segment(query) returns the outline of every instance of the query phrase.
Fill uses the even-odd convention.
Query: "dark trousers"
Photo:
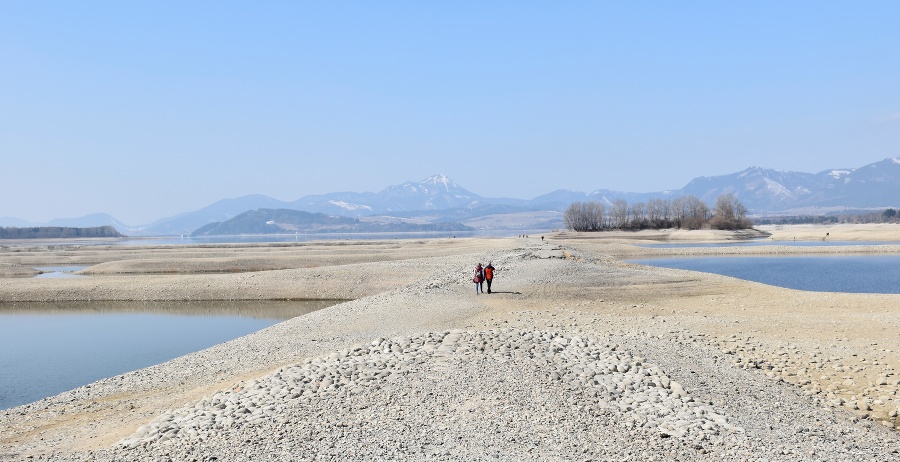
[[[492,279],[486,279],[487,285],[487,293],[491,293],[491,287]]]

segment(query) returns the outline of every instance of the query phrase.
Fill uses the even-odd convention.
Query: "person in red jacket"
[[[490,294],[491,292],[491,285],[494,273],[494,268],[491,262],[489,262],[488,265],[483,268],[484,279],[487,283],[487,293]]]

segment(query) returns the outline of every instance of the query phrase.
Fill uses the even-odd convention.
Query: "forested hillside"
[[[61,238],[95,238],[124,237],[112,226],[102,226],[98,227],[79,228],[71,227],[0,227],[0,239],[38,239]]]

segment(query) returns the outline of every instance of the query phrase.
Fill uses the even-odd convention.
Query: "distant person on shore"
[[[481,264],[482,263],[478,263],[475,269],[475,272],[473,280],[475,284],[476,294],[483,293],[483,286],[482,286],[484,279],[484,270]]]
[[[484,279],[487,283],[487,293],[491,295],[491,286],[495,268],[492,266],[492,262],[489,262],[487,266],[484,267],[483,271],[484,275]]]

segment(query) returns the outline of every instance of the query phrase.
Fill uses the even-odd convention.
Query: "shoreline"
[[[619,343],[631,359],[640,356],[660,370],[658,378],[677,382],[697,402],[712,402],[710,410],[744,432],[710,434],[694,449],[695,432],[663,438],[657,429],[629,428],[649,448],[665,447],[687,460],[702,460],[715,453],[728,459],[729,446],[740,454],[754,454],[753,437],[775,445],[765,453],[774,458],[788,458],[774,449],[796,446],[794,426],[815,427],[815,419],[855,436],[862,453],[897,457],[898,439],[896,410],[900,408],[900,297],[895,295],[812,293],[788,290],[711,275],[626,264],[620,258],[637,251],[620,236],[597,237],[568,233],[537,238],[467,238],[444,240],[325,242],[221,248],[164,248],[146,252],[141,249],[100,246],[63,254],[48,250],[24,256],[0,253],[1,263],[24,264],[39,261],[91,263],[92,278],[41,280],[0,278],[0,300],[197,300],[212,296],[245,300],[309,296],[354,299],[191,355],[112,378],[0,414],[0,459],[53,454],[58,460],[136,460],[195,442],[199,455],[218,453],[254,427],[245,425],[202,440],[173,439],[129,449],[115,444],[170,410],[199,405],[203,398],[245,383],[267,381],[279,370],[385,339],[453,331],[463,338],[501,330],[556,332],[560,337]],[[427,374],[405,365],[407,374],[397,380],[408,389],[429,389],[432,374],[445,378],[448,392],[462,393],[455,374],[434,364],[458,361],[462,350],[447,351],[445,357],[423,352],[406,360],[430,365]],[[741,384],[744,392],[794,397],[778,400],[783,417],[766,423],[721,381],[723,377]],[[495,284],[496,294],[477,298],[465,276],[476,261],[492,260],[500,269]],[[863,241],[865,235],[898,239],[892,227],[874,227],[869,230],[832,225],[827,232]],[[824,439],[835,455],[814,457],[808,451],[824,450],[824,442],[799,455],[810,458],[857,459],[829,437]],[[547,415],[503,405],[504,412],[484,414],[486,420],[518,411],[540,420]],[[433,457],[432,449],[410,448],[402,456],[416,459]],[[225,265],[245,272],[202,274],[203,267]],[[323,395],[292,412],[305,412],[333,399]],[[486,451],[504,444],[477,438],[469,443]],[[605,408],[601,411],[637,422],[634,412]],[[459,419],[479,411],[445,409],[445,417]],[[811,227],[779,231],[811,236],[823,230]],[[447,442],[453,460],[469,454]],[[476,355],[486,369],[507,367]],[[694,235],[695,240],[718,239],[718,235],[701,231]],[[472,380],[491,382],[476,371],[466,369]],[[476,405],[486,392],[475,392],[466,398]],[[537,454],[555,454],[546,441]],[[511,454],[523,455],[519,446],[509,442]],[[593,442],[585,442],[598,455],[606,454]],[[348,409],[347,416],[362,416],[366,411]],[[673,346],[690,354],[674,358]],[[385,382],[379,390],[395,390],[393,382]],[[876,251],[900,252],[890,244]],[[357,428],[352,422],[335,434]],[[172,274],[172,268],[194,272]],[[607,455],[626,454],[628,447]]]

